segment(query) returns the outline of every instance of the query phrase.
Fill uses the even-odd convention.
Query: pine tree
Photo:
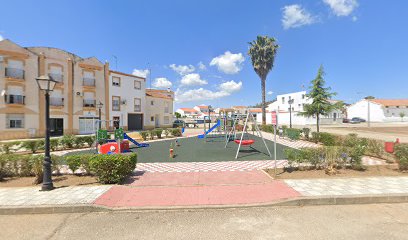
[[[313,99],[311,104],[305,104],[304,108],[304,112],[301,113],[301,115],[309,117],[316,117],[317,133],[320,129],[320,115],[327,115],[331,111],[336,108],[341,107],[337,104],[331,104],[328,100],[337,94],[331,92],[331,87],[325,87],[324,72],[323,66],[320,66],[316,78],[313,80],[311,82],[310,92],[306,95],[309,99]]]

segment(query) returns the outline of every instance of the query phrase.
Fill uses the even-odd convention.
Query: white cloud
[[[283,24],[284,29],[294,28],[315,23],[317,18],[313,16],[298,4],[293,4],[295,5],[288,5],[282,8],[283,12],[282,24]]]
[[[267,95],[272,95],[273,93],[273,91],[269,91],[268,90]]]
[[[203,64],[204,63],[200,61],[198,64],[198,69],[202,70],[206,70],[206,66],[207,65]]]
[[[242,87],[242,82],[238,82],[238,83],[232,80],[231,81],[223,83],[218,86],[219,90],[217,91],[201,88],[196,89],[192,89],[185,91],[183,91],[179,89],[176,90],[175,97],[176,102],[185,102],[205,100],[212,100],[224,97],[229,96],[233,93],[239,91]]]
[[[153,87],[158,88],[171,88],[172,86],[172,82],[167,79],[168,78],[161,77],[160,78],[156,78],[153,83]]]
[[[225,82],[221,84],[220,85],[219,87],[221,91],[227,92],[230,93],[238,91],[242,88],[242,82],[236,82],[232,80],[231,81]]]
[[[2,35],[0,35],[0,41],[4,40],[4,39]]]
[[[199,74],[195,73],[191,73],[182,77],[181,81],[181,85],[186,86],[196,86],[205,85],[209,83],[205,80],[201,79],[201,77]]]
[[[323,0],[324,3],[328,5],[336,16],[349,16],[354,10],[354,9],[358,7],[358,3],[357,0]]]
[[[234,54],[228,51],[221,55],[216,57],[212,59],[211,63],[210,61],[210,66],[217,66],[218,70],[223,72],[227,74],[235,74],[239,72],[242,68],[242,63],[243,63],[245,59],[242,53]]]
[[[141,77],[146,78],[149,73],[149,70],[147,69],[134,69],[132,73],[133,75]]]
[[[169,65],[170,68],[176,72],[181,75],[187,75],[185,74],[191,73],[195,71],[195,67],[192,65],[180,65],[173,64]]]

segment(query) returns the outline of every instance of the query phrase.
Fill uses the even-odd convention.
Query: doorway
[[[128,117],[128,130],[142,130],[143,128],[143,114],[130,114],[129,112]]]
[[[64,126],[63,122],[63,118],[50,118],[50,135],[53,136],[62,136],[63,134],[63,130]]]

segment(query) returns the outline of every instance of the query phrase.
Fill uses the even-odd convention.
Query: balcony
[[[91,87],[95,87],[95,78],[83,78],[83,86]]]
[[[55,107],[60,107],[64,106],[64,98],[58,97],[50,97],[50,106]]]
[[[24,70],[16,68],[5,68],[5,77],[10,78],[24,80],[25,78],[25,74]]]
[[[96,107],[96,100],[92,99],[84,99],[83,102],[83,107],[94,108]]]
[[[25,96],[21,95],[6,95],[4,96],[5,98],[5,103],[8,104],[17,104],[24,105],[25,103]]]
[[[63,75],[59,73],[50,73],[49,75],[51,78],[59,83],[62,83],[63,81]]]

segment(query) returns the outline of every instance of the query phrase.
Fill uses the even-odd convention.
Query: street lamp
[[[294,99],[290,99],[288,102],[290,107],[289,106],[290,118],[290,128],[292,128],[292,105],[294,101]]]
[[[98,104],[97,103],[97,107],[99,110],[99,129],[101,129],[101,110],[103,106],[103,104],[100,100]]]
[[[41,191],[48,191],[54,189],[52,178],[51,166],[50,147],[50,124],[49,101],[49,94],[54,88],[57,82],[53,79],[46,75],[42,75],[36,79],[39,89],[45,91],[45,122],[46,126],[45,143],[45,155],[43,163],[43,181]]]
[[[212,128],[211,127],[211,115],[210,114],[212,110],[212,106],[210,105],[208,105],[208,112],[209,126],[208,125],[209,128],[208,129]]]

